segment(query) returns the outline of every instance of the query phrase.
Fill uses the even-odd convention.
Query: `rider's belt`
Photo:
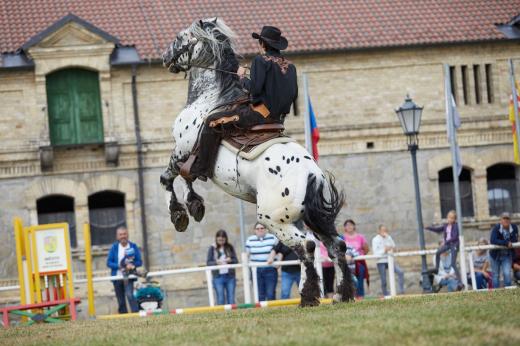
[[[270,115],[270,111],[269,110],[265,105],[264,103],[261,103],[257,105],[251,105],[251,108],[256,112],[260,114],[265,118],[266,118]]]
[[[222,117],[218,119],[214,120],[209,123],[209,127],[211,127],[212,128],[217,126],[218,125],[225,124],[231,122],[235,122],[239,120],[239,115],[232,115],[234,116],[230,116]]]

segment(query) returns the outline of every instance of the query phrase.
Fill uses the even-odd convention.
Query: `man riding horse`
[[[258,41],[261,54],[254,57],[251,67],[250,79],[245,77],[245,68],[240,66],[237,72],[242,86],[250,94],[247,99],[238,100],[225,110],[216,112],[208,117],[201,132],[198,144],[190,157],[181,167],[180,172],[183,177],[192,180],[198,178],[204,181],[208,178],[212,178],[214,174],[214,168],[220,143],[226,133],[235,129],[246,130],[256,125],[264,124],[283,123],[285,115],[289,113],[290,109],[298,95],[296,68],[291,62],[281,55],[281,51],[287,48],[288,42],[279,29],[272,26],[264,26],[260,34],[253,33],[252,37]]]

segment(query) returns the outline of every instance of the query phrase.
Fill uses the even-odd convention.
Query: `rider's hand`
[[[237,75],[238,74],[240,78],[244,78],[246,73],[246,69],[244,67],[240,66],[237,71]]]

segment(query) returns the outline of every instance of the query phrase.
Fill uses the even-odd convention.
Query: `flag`
[[[310,98],[308,98],[309,108],[310,125],[311,129],[312,151],[313,156],[316,161],[318,161],[319,156],[318,151],[318,142],[320,138],[319,130],[313,110],[312,105]]]
[[[518,143],[518,139],[516,133],[516,123],[515,119],[514,104],[513,97],[511,94],[509,105],[509,119],[511,123],[512,127],[513,143],[514,161],[516,164],[520,164],[520,157]],[[515,83],[516,90],[518,103],[519,103],[519,112],[520,110],[520,96],[518,93],[518,83]]]
[[[463,168],[460,151],[460,149],[455,139],[455,135],[457,130],[461,125],[460,115],[456,107],[456,103],[452,93],[451,92],[447,100],[447,108],[450,107],[451,109],[454,133],[452,134],[450,130],[451,128],[449,121],[449,111],[446,112],[446,119],[448,140],[451,145],[455,146],[455,162],[454,162],[457,174],[459,177]]]

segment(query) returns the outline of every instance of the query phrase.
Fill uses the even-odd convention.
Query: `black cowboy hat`
[[[263,40],[266,44],[273,48],[278,50],[282,50],[286,49],[288,45],[288,41],[285,37],[281,36],[281,32],[278,28],[271,26],[264,26],[260,34],[252,33],[252,37],[255,39]]]

